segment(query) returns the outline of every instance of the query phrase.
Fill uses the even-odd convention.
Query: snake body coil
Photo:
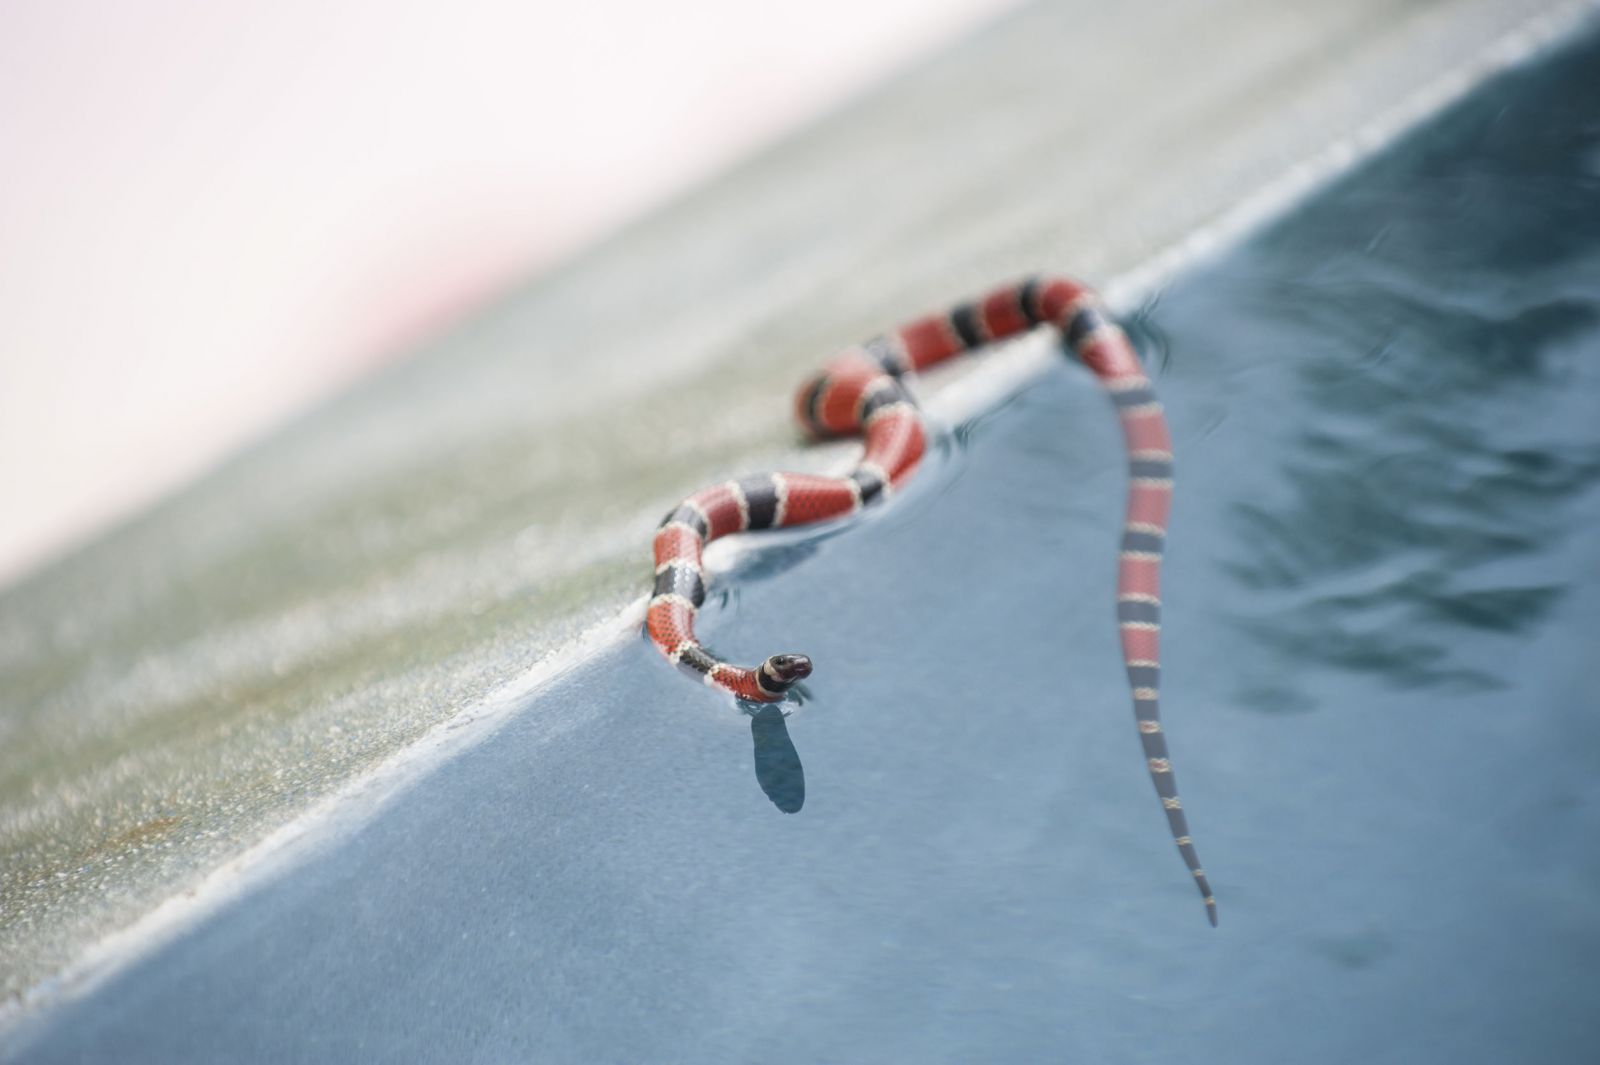
[[[1159,713],[1159,572],[1173,487],[1171,441],[1163,412],[1133,348],[1092,289],[1069,279],[1048,277],[1001,288],[979,300],[917,320],[837,355],[799,389],[796,412],[803,425],[819,438],[863,434],[866,448],[857,467],[844,477],[779,472],[721,483],[692,495],[666,516],[654,538],[656,581],[647,616],[649,637],[668,660],[741,699],[773,703],[811,671],[811,661],[802,654],[775,654],[754,668],[734,666],[712,655],[694,638],[693,619],[706,594],[701,555],[706,543],[731,533],[808,524],[843,517],[891,493],[915,471],[927,443],[921,417],[901,378],[962,353],[1047,325],[1062,333],[1068,349],[1093,372],[1115,404],[1129,457],[1129,489],[1118,570],[1117,607],[1123,653],[1137,724],[1149,770],[1177,846],[1202,895],[1211,924],[1217,924],[1216,905],[1189,833],[1176,787]]]

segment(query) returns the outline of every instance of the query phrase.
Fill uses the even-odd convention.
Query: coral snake
[[[1176,786],[1159,713],[1159,572],[1173,487],[1171,441],[1162,408],[1130,342],[1091,289],[1068,278],[1037,278],[995,290],[979,300],[917,320],[836,355],[798,390],[797,417],[818,438],[863,434],[866,446],[858,465],[845,477],[778,472],[726,482],[696,492],[668,514],[653,539],[656,580],[646,619],[650,639],[668,660],[741,699],[774,703],[812,670],[810,659],[800,654],[775,654],[753,668],[738,667],[712,656],[695,638],[692,621],[707,592],[701,551],[708,542],[733,533],[809,524],[846,516],[890,494],[913,474],[925,450],[926,437],[920,413],[904,383],[905,376],[960,354],[1047,325],[1056,328],[1109,394],[1121,423],[1129,460],[1129,486],[1117,581],[1117,614],[1136,720],[1148,767],[1177,846],[1200,891],[1212,925],[1217,923],[1216,905],[1190,835]]]

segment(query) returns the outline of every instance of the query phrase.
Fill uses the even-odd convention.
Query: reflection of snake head
[[[786,691],[797,682],[810,675],[812,671],[812,662],[807,656],[798,654],[780,654],[769,657],[758,669],[758,682],[763,688],[774,694]]]

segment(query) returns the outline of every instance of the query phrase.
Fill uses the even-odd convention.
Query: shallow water
[[[1001,1061],[1579,1061],[1600,1035],[1592,976],[1600,932],[1600,726],[1587,669],[1600,603],[1600,303],[1600,38],[1503,79],[1240,249],[1177,283],[1133,322],[1173,421],[1179,476],[1167,573],[1165,711],[1182,793],[1221,907],[1222,928],[1208,928],[1140,764],[1110,606],[1123,484],[1116,424],[1086,372],[1064,363],[994,412],[956,429],[894,505],[835,530],[774,534],[719,584],[701,617],[707,642],[740,658],[804,650],[819,666],[794,714],[746,716],[666,668],[641,638],[603,653],[536,698],[539,705],[419,783],[346,844],[314,858],[42,1023],[20,1060],[142,1060]]]

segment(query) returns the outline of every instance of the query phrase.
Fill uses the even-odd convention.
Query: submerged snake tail
[[[1166,814],[1173,839],[1200,892],[1211,924],[1218,924],[1216,902],[1192,840],[1178,792],[1159,711],[1160,565],[1164,548],[1174,482],[1172,444],[1162,408],[1130,342],[1092,291],[1071,281],[1057,279],[1028,285],[1030,314],[1059,328],[1069,348],[1096,376],[1113,401],[1123,433],[1129,462],[1129,489],[1118,565],[1117,610],[1122,647],[1137,725],[1149,773]]]
[[[1067,348],[1094,373],[1115,404],[1129,455],[1129,491],[1118,573],[1117,607],[1124,658],[1147,765],[1180,852],[1204,900],[1211,923],[1217,924],[1216,904],[1192,842],[1174,778],[1159,713],[1159,572],[1173,487],[1171,441],[1162,409],[1129,341],[1091,289],[1065,278],[1043,278],[1003,287],[974,302],[921,318],[838,354],[797,391],[796,412],[801,425],[818,437],[864,436],[864,452],[856,468],[843,477],[778,472],[720,484],[696,493],[667,515],[655,537],[656,583],[646,622],[652,641],[669,660],[742,699],[773,703],[812,669],[805,655],[775,655],[753,668],[733,666],[708,653],[695,639],[692,620],[706,593],[701,553],[706,543],[730,533],[813,523],[842,517],[889,495],[913,473],[927,446],[921,415],[901,378],[961,354],[1048,324],[1063,335]]]

